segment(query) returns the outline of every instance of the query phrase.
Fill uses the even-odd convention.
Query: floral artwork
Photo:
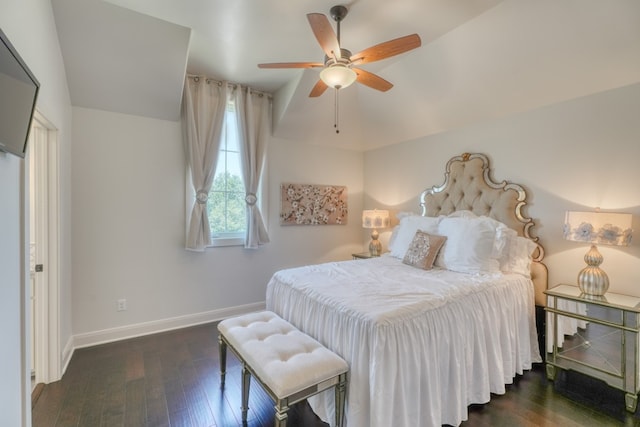
[[[342,186],[302,184],[282,183],[281,188],[281,202],[280,225],[322,225],[337,224],[342,225],[347,224],[348,213],[347,198],[347,188]]]

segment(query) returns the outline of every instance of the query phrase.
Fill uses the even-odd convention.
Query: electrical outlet
[[[120,299],[118,300],[117,301],[117,311],[126,311],[127,309],[127,300],[125,299]]]

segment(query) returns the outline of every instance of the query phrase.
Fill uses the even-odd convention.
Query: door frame
[[[36,234],[35,263],[44,265],[43,273],[36,273],[36,284],[34,292],[35,304],[33,316],[35,336],[34,342],[35,364],[35,382],[46,384],[61,379],[60,324],[60,270],[59,265],[60,241],[59,188],[59,149],[57,128],[36,109],[32,125],[32,133],[36,134],[35,127],[44,129],[44,138],[31,138],[31,144],[28,155],[32,156],[35,180],[35,206],[31,207],[34,211],[36,220],[35,229],[30,232]]]

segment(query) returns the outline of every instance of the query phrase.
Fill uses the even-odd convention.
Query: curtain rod
[[[234,89],[242,85],[238,83],[221,81],[216,79],[204,76],[195,75],[187,74],[187,78],[193,79],[197,82],[201,78],[205,79],[206,83],[210,84],[214,83],[220,86],[225,83],[229,85]],[[248,86],[244,86],[249,89],[254,93],[258,94],[260,96],[266,96],[270,99],[272,99],[272,94],[264,91],[257,90]]]

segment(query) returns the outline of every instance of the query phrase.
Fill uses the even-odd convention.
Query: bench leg
[[[335,400],[335,424],[337,427],[341,427],[343,422],[345,402],[346,391],[347,373],[340,375],[339,379],[339,383],[335,386],[334,390],[335,394],[334,398]]]
[[[289,408],[285,400],[278,400],[275,406],[275,427],[286,427],[287,423],[288,413]]]
[[[218,336],[219,346],[219,352],[220,374],[220,382],[221,388],[224,388],[225,384],[226,368],[227,346],[226,342],[223,340],[221,335]]]
[[[241,408],[242,414],[242,420],[243,424],[247,422],[247,418],[249,395],[251,378],[251,373],[243,361],[242,370],[242,404]]]

